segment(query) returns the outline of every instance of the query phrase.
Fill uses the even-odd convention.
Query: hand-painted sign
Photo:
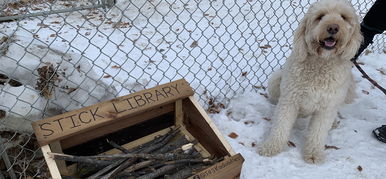
[[[79,132],[85,130],[90,130],[93,128],[101,126],[104,124],[110,123],[114,120],[132,116],[141,112],[167,104],[179,99],[185,98],[194,94],[193,90],[186,81],[183,79],[162,85],[125,96],[117,98],[80,109],[35,122],[32,125],[39,143],[41,146],[48,144],[53,141],[62,139],[74,135]]]

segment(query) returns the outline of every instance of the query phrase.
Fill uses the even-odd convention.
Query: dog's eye
[[[324,14],[319,14],[321,15],[317,16],[316,20],[319,21],[324,17]]]
[[[347,17],[345,15],[341,14],[342,19],[346,21],[347,19]]]

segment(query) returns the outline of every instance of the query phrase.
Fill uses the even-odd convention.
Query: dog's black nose
[[[327,32],[332,35],[337,33],[339,30],[339,25],[337,24],[331,24],[327,26]]]

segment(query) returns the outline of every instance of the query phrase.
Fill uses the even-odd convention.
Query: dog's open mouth
[[[320,42],[320,43],[322,47],[328,50],[334,49],[336,45],[337,42],[333,37],[329,37],[327,38]]]

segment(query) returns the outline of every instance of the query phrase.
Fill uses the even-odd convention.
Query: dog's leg
[[[328,133],[337,115],[337,111],[334,109],[330,109],[328,110],[324,110],[316,112],[313,116],[310,122],[309,127],[309,133],[307,137],[303,151],[304,157],[305,162],[316,164],[321,163],[324,161],[325,155],[324,151]]]
[[[283,104],[280,101],[275,110],[274,119],[274,123],[271,129],[268,137],[260,146],[258,150],[259,154],[265,156],[272,156],[281,152],[287,144],[290,133],[294,123],[298,114],[298,110],[295,106],[294,104]]]
[[[269,101],[273,104],[277,104],[280,96],[280,89],[281,77],[282,73],[281,70],[277,70],[279,71],[274,72],[271,74],[269,79],[268,80],[268,89],[267,87],[268,93],[268,97]]]

